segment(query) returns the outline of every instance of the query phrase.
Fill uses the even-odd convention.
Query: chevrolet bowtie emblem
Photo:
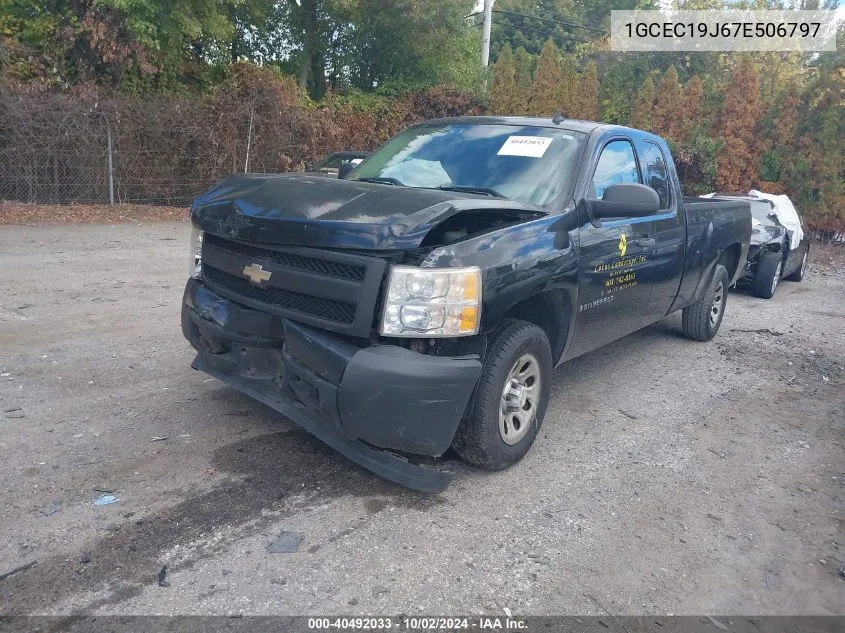
[[[252,284],[259,285],[269,280],[273,272],[263,270],[262,265],[254,263],[244,267],[242,274],[248,278]]]

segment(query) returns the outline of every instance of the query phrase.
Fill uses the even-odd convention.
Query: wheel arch
[[[742,247],[740,243],[732,243],[725,248],[720,254],[715,264],[724,265],[728,273],[729,283],[732,284],[736,281],[736,277],[740,270],[740,259],[742,251]]]
[[[702,273],[697,282],[695,290],[691,298],[683,307],[690,305],[703,297],[709,285],[715,270],[718,265],[723,265],[728,272],[729,286],[733,286],[737,281],[744,267],[744,261],[742,261],[744,251],[740,243],[735,242],[728,245],[718,253],[718,255],[709,260],[708,264],[702,268]]]
[[[546,333],[551,347],[553,364],[557,364],[562,356],[567,343],[571,327],[573,312],[572,295],[565,289],[550,289],[530,296],[514,304],[504,312],[503,319],[513,319],[525,321],[538,326]]]

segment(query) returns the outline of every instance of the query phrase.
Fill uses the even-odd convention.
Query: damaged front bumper
[[[756,270],[761,256],[765,249],[759,245],[751,245],[749,249],[745,265],[742,272],[737,281],[739,283],[747,283],[752,281],[756,276]]]
[[[444,491],[453,474],[414,461],[412,455],[437,457],[448,449],[479,376],[482,363],[475,357],[448,358],[424,355],[392,345],[361,347],[331,333],[246,307],[222,297],[192,278],[185,288],[182,312],[182,332],[198,353],[191,367],[213,376],[278,411],[360,465],[388,479],[411,488],[432,493]]]
[[[745,284],[752,283],[756,277],[759,264],[764,253],[769,252],[777,252],[777,244],[770,244],[762,243],[760,244],[752,244],[749,248],[745,266],[738,280],[738,284]]]

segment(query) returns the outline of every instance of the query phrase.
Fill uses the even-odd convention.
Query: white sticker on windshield
[[[539,158],[543,156],[553,140],[551,137],[529,136],[510,136],[497,153],[499,155],[518,156]]]

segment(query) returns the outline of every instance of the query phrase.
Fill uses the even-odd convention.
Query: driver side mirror
[[[352,172],[357,165],[352,162],[347,162],[340,166],[338,173],[338,179],[346,179],[344,178]]]
[[[660,201],[657,192],[652,188],[642,184],[634,183],[610,185],[605,190],[601,200],[587,200],[590,215],[593,219],[612,218],[633,218],[651,215],[660,210]]]

